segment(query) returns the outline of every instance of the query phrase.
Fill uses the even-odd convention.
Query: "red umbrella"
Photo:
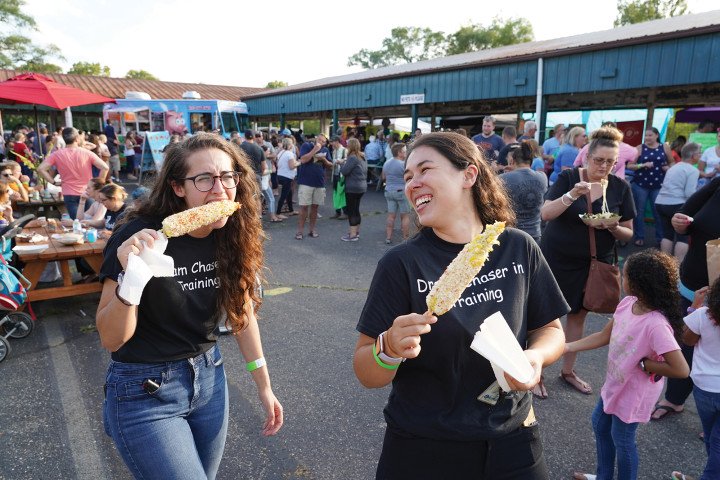
[[[0,83],[0,103],[11,104],[33,104],[46,106],[62,110],[68,107],[101,103],[115,103],[114,99],[58,83],[46,76],[35,73],[26,73],[11,78]]]
[[[115,103],[114,99],[58,83],[46,76],[35,73],[26,73],[11,78],[0,83],[0,103],[7,104],[29,104],[46,106],[62,110],[69,107],[101,103]],[[36,129],[38,124],[37,108],[35,108]],[[40,140],[39,145],[42,153],[43,146]]]

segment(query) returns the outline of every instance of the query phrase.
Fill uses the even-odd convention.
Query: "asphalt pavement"
[[[371,390],[361,387],[352,371],[352,355],[357,337],[355,328],[377,260],[390,246],[384,245],[385,203],[382,192],[370,191],[362,198],[361,241],[352,243],[339,241],[347,229],[347,222],[328,218],[333,214],[330,194],[317,227],[320,237],[294,240],[297,216],[280,223],[265,223],[269,238],[266,247],[267,280],[266,297],[259,315],[264,347],[274,390],[285,408],[285,425],[277,436],[266,439],[259,434],[264,417],[253,385],[232,336],[223,336],[219,342],[224,355],[231,400],[228,440],[218,479],[372,479],[384,434],[383,408],[390,388]],[[11,340],[12,352],[0,365],[0,479],[125,479],[130,477],[101,423],[102,388],[109,354],[101,348],[94,321],[99,294],[32,304],[38,316],[35,329],[27,339]],[[595,449],[590,417],[605,375],[607,348],[579,354],[576,371],[593,385],[594,395],[582,395],[559,380],[559,363],[548,368],[545,373],[549,399],[535,401],[551,479],[567,479],[574,470],[594,472]],[[684,413],[639,427],[640,479],[666,479],[674,468],[697,476],[707,460],[699,434],[701,426],[691,397]],[[593,314],[588,317],[586,334],[602,329],[608,318]],[[625,247],[620,252],[623,257],[636,247]]]

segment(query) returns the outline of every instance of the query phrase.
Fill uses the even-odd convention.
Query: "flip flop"
[[[319,234],[317,232],[311,231],[310,231],[308,235],[310,237],[315,238],[319,237]]]
[[[303,234],[301,233],[296,233],[295,238],[297,240],[303,240]]]
[[[669,406],[657,404],[651,414],[651,420],[658,421],[663,419],[674,414],[682,413],[682,410],[678,411],[673,408]],[[657,417],[653,416],[657,411],[661,411],[666,412]]]
[[[574,370],[571,373],[567,374],[561,371],[560,376],[566,383],[575,389],[579,392],[586,395],[592,395],[592,389],[588,383],[584,381],[579,378]]]
[[[576,480],[596,480],[596,475],[587,473],[574,472],[573,475],[573,479]]]
[[[544,384],[544,375],[541,375],[541,378],[539,383],[534,387],[533,387],[531,391],[534,396],[539,399],[547,399],[548,397],[547,391]]]

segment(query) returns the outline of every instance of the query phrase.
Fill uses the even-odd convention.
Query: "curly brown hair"
[[[258,199],[259,187],[248,158],[240,148],[216,135],[207,133],[198,133],[188,139],[168,146],[162,168],[159,172],[149,195],[137,208],[129,211],[124,222],[137,217],[163,218],[187,209],[186,201],[174,193],[172,185],[185,178],[189,169],[187,159],[192,153],[203,150],[216,149],[225,153],[231,158],[233,170],[240,174],[234,200],[241,203],[242,207],[228,219],[227,224],[216,232],[217,237],[216,256],[218,263],[217,275],[221,285],[217,301],[218,310],[226,312],[226,324],[235,334],[241,331],[248,325],[244,314],[247,295],[257,311],[263,305],[258,288],[263,279],[262,271],[264,260],[263,244],[266,237],[261,225]]]
[[[678,288],[679,276],[677,260],[672,256],[654,249],[648,249],[630,255],[625,262],[625,273],[628,283],[625,287],[626,292],[637,297],[640,303],[647,308],[658,311],[663,314],[670,324],[677,338],[682,334],[683,320],[680,304],[681,298]]]
[[[707,294],[706,300],[709,313],[711,318],[716,325],[720,326],[720,277],[714,281]]]
[[[443,156],[458,170],[463,171],[470,165],[475,165],[478,170],[477,180],[472,188],[473,202],[483,226],[498,221],[504,221],[509,226],[515,225],[515,215],[510,203],[504,184],[490,168],[478,148],[473,141],[466,137],[453,132],[436,132],[423,135],[415,140],[408,148],[406,158],[409,158],[413,150],[419,147],[425,147],[432,148]]]

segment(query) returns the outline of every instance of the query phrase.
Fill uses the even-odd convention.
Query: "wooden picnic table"
[[[61,194],[51,194],[47,197],[43,197],[41,196],[39,200],[34,200],[31,198],[28,202],[20,201],[16,201],[16,208],[20,211],[22,215],[32,214],[37,217],[44,216],[47,218],[61,218],[62,213],[66,212],[65,204]]]
[[[22,233],[37,233],[48,237],[48,249],[38,253],[31,253],[23,252],[18,254],[19,259],[25,264],[22,273],[32,284],[28,294],[28,301],[52,299],[98,292],[102,291],[102,284],[97,280],[87,283],[73,284],[69,261],[78,258],[83,258],[95,272],[99,273],[103,259],[102,253],[107,241],[99,238],[96,242],[73,245],[65,245],[51,237],[55,233],[63,233],[49,231],[48,227],[24,228]],[[62,286],[54,286],[38,289],[38,283],[41,275],[48,263],[56,260],[59,264],[63,283]],[[26,243],[20,243],[17,245],[37,245]]]

